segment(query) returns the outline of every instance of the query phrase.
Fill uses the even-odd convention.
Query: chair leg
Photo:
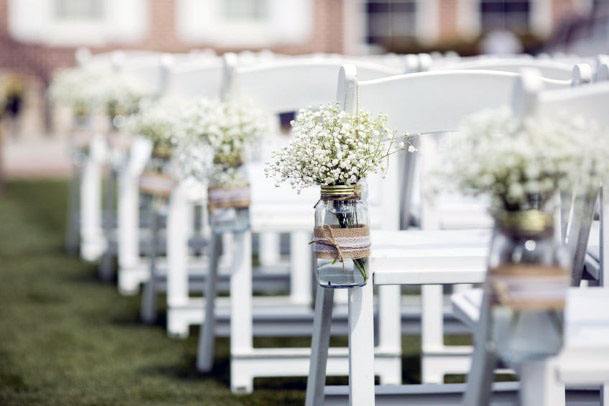
[[[160,240],[159,231],[160,233],[160,215],[154,207],[150,212],[151,216],[151,239],[149,277],[144,285],[144,289],[142,297],[141,310],[142,319],[145,323],[150,324],[154,323],[157,317],[156,310],[156,301],[157,291],[156,287],[157,271],[158,251]]]
[[[210,244],[210,258],[209,267],[205,284],[204,299],[205,297],[205,312],[204,321],[200,328],[197,355],[197,369],[202,372],[207,372],[211,371],[213,364],[215,348],[215,301],[217,290],[218,265],[222,241],[222,236],[212,232]]]
[[[557,379],[555,368],[555,360],[551,358],[549,359],[524,363],[520,369],[520,380],[521,384],[520,395],[520,404],[523,406],[565,406],[565,387]]]
[[[323,405],[324,401],[324,392],[328,351],[331,333],[331,327],[334,293],[334,289],[325,289],[318,285],[315,303],[315,310],[310,362],[306,393],[306,406],[316,406]]]
[[[474,352],[472,356],[472,365],[468,375],[467,386],[463,404],[466,406],[485,406],[490,404],[491,390],[496,362],[496,355],[491,343],[490,320],[490,297],[485,290],[481,306],[479,322],[475,334],[475,343]]]
[[[112,279],[112,272],[113,258],[114,254],[110,242],[115,220],[115,210],[114,212],[115,200],[116,172],[114,169],[110,169],[105,189],[105,210],[103,210],[103,221],[102,225],[105,238],[108,243],[104,252],[103,253],[99,267],[100,280],[109,281]]]
[[[78,253],[79,239],[79,198],[80,168],[76,163],[72,167],[73,172],[70,183],[69,188],[68,213],[68,219],[65,240],[66,249],[69,255],[75,255]]]
[[[310,266],[311,262],[311,250],[309,245],[310,237],[309,233],[305,231],[296,231],[291,233],[290,238],[290,299],[292,303],[305,304],[310,304],[312,292],[311,279],[311,270]]]
[[[600,406],[608,406],[609,404],[609,384],[603,384],[601,387],[601,391],[600,393],[601,397],[600,402]]]
[[[259,235],[259,251],[260,263],[264,266],[275,265],[279,262],[280,258],[280,236],[278,233],[270,232],[266,232]]]
[[[231,379],[231,392],[244,394],[253,392],[253,376],[244,364],[239,356],[253,353],[253,325],[252,312],[253,308],[252,287],[252,263],[251,252],[252,240],[250,231],[233,233],[233,251],[225,253],[232,258],[230,290],[230,325]]]
[[[422,383],[429,383],[438,384],[443,383],[444,371],[433,368],[434,364],[428,365],[427,361],[429,353],[437,352],[444,345],[443,330],[443,293],[441,285],[424,285],[421,289],[422,308],[421,309],[421,324],[422,372],[421,377]]]
[[[374,405],[375,400],[374,361],[374,321],[373,286],[372,279],[366,285],[360,288],[349,288],[348,318],[349,330],[349,393],[350,405],[355,406]]]

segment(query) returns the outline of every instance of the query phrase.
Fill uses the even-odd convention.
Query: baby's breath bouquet
[[[297,190],[316,185],[321,186],[356,185],[370,174],[384,171],[388,156],[406,146],[408,139],[396,137],[387,126],[387,119],[384,115],[375,116],[363,111],[356,114],[350,114],[341,110],[337,104],[328,104],[317,108],[304,109],[298,112],[296,120],[292,122],[293,130],[293,141],[284,149],[274,152],[272,159],[267,165],[265,172],[279,183],[286,182]],[[407,147],[413,149],[412,144]]]
[[[179,149],[185,172],[206,183],[214,185],[230,185],[241,184],[248,181],[240,177],[239,170],[245,162],[249,152],[270,130],[270,117],[247,101],[241,100],[222,101],[202,99],[190,106],[182,117],[180,129],[181,134]],[[211,165],[199,166],[199,159],[207,155],[211,155]]]
[[[166,97],[156,100],[147,100],[142,102],[137,113],[125,118],[120,127],[123,133],[129,136],[138,136],[148,139],[153,145],[151,158],[147,163],[145,172],[140,176],[140,189],[143,193],[164,199],[168,197],[174,184],[175,166],[173,161],[177,139],[180,135],[179,126],[182,116],[189,105],[187,101],[176,97]]]
[[[166,97],[158,100],[149,100],[142,102],[138,112],[125,119],[121,126],[124,131],[130,134],[144,137],[150,140],[153,145],[153,156],[160,158],[169,158],[176,144],[176,139],[181,133],[179,130],[182,117],[189,108],[189,104],[185,100],[174,97]]]
[[[274,153],[266,168],[266,175],[273,178],[279,183],[286,182],[297,190],[316,185],[321,186],[321,198],[316,207],[316,218],[313,243],[318,262],[317,271],[319,284],[324,287],[345,287],[360,286],[366,283],[369,251],[370,245],[366,201],[362,198],[361,183],[372,173],[384,171],[389,156],[408,145],[413,148],[408,142],[408,138],[396,136],[388,127],[386,117],[382,115],[374,116],[364,111],[353,114],[345,112],[336,104],[329,104],[318,107],[300,110],[293,124],[293,140],[287,147]]]
[[[152,89],[143,82],[137,77],[128,73],[112,71],[102,76],[102,80],[97,83],[93,83],[94,103],[105,111],[114,123],[114,119],[125,117],[137,112],[139,106],[141,101],[153,95]]]
[[[71,108],[73,113],[77,119],[82,119],[90,114],[94,108],[95,98],[95,88],[94,84],[103,80],[105,72],[100,69],[84,68],[68,68],[57,73],[54,77],[49,88],[49,96],[52,101],[58,104]]]
[[[130,74],[118,72],[110,68],[96,67],[76,67],[63,70],[55,76],[49,89],[50,98],[55,102],[70,107],[77,118],[84,118],[95,110],[103,111],[112,119],[121,116],[125,116],[135,112],[141,100],[152,95],[151,90],[138,78]]]
[[[609,172],[609,133],[587,121],[575,117],[556,114],[549,116],[535,114],[522,118],[514,115],[508,108],[480,112],[464,120],[458,133],[449,136],[438,161],[444,166],[438,171],[445,186],[470,195],[483,195],[490,198],[496,223],[489,250],[488,269],[484,292],[489,308],[489,337],[501,358],[511,366],[533,359],[537,360],[556,355],[563,345],[563,316],[566,293],[572,276],[579,272],[572,266],[574,261],[564,249],[559,233],[555,233],[552,202],[560,192],[586,193],[599,187]],[[480,343],[488,347],[491,343]]]
[[[458,133],[450,136],[442,149],[442,158],[437,161],[444,166],[436,170],[445,188],[452,189],[471,195],[485,195],[491,199],[494,211],[517,211],[544,208],[559,191],[569,192],[576,188],[581,191],[599,186],[609,170],[609,145],[606,134],[601,134],[602,130],[586,120],[565,116],[543,117],[536,115],[522,120],[513,116],[508,108],[480,112],[464,120]]]
[[[249,214],[250,196],[249,181],[244,165],[252,147],[270,132],[270,117],[247,101],[241,100],[218,101],[214,100],[200,100],[188,109],[181,121],[180,137],[177,154],[180,167],[183,174],[194,178],[208,186],[208,204],[212,229],[216,232],[245,230],[249,225]]]

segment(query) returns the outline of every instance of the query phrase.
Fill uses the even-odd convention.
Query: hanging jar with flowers
[[[316,257],[316,271],[318,283],[325,288],[346,288],[366,285],[369,276],[368,261],[370,253],[370,237],[365,179],[370,174],[383,171],[388,157],[402,148],[414,149],[406,136],[401,139],[389,130],[384,115],[375,116],[363,111],[353,114],[345,112],[335,103],[313,108],[300,110],[293,124],[293,141],[285,148],[275,152],[266,169],[267,176],[275,178],[279,182],[288,182],[297,190],[312,186],[320,186],[320,198],[315,207],[315,226],[311,243]]]
[[[270,133],[269,116],[246,100],[234,100],[220,101],[203,99],[195,103],[182,118],[178,158],[183,175],[192,177],[207,186],[207,204],[210,225],[213,232],[218,233],[246,231],[250,226],[249,212],[250,202],[250,186],[247,165],[251,150],[255,143]]]
[[[121,127],[125,133],[148,139],[152,144],[152,150],[150,158],[143,173],[140,178],[140,188],[144,194],[162,198],[167,198],[172,189],[175,182],[172,167],[172,160],[176,143],[176,139],[179,135],[178,126],[181,115],[188,105],[184,100],[176,98],[163,98],[163,99],[142,103],[140,110],[136,113],[126,118]]]
[[[609,169],[601,156],[608,156],[609,149],[590,125],[575,118],[531,116],[517,117],[507,108],[474,114],[463,122],[458,133],[448,137],[447,144],[443,146],[440,162],[445,166],[438,171],[445,188],[456,188],[459,192],[489,198],[495,223],[488,261],[488,272],[484,288],[485,302],[491,321],[484,327],[493,343],[479,343],[493,349],[512,367],[528,360],[541,359],[558,354],[563,344],[563,324],[566,293],[569,286],[572,260],[561,239],[560,228],[555,227],[558,196],[561,192],[587,193],[603,184],[600,176]]]

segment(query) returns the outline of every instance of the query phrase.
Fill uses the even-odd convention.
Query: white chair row
[[[291,233],[292,245],[292,256],[292,297],[286,301],[305,306],[310,301],[311,293],[311,280],[309,272],[310,254],[305,246],[312,224],[311,205],[294,203],[305,199],[293,198],[290,192],[283,193],[274,191],[268,191],[268,184],[260,179],[261,173],[255,169],[252,172],[260,174],[252,179],[254,194],[258,193],[259,199],[254,196],[254,203],[252,207],[253,231],[272,237],[267,239],[267,247],[273,248],[262,252],[271,253],[264,262],[274,263],[277,259],[278,248],[274,234],[282,231]],[[230,79],[239,85],[227,85],[225,89],[230,89],[230,93],[238,93],[255,98],[260,93],[258,102],[262,105],[280,106],[291,109],[317,103],[335,100],[333,94],[336,86],[328,84],[336,81],[338,67],[342,60],[328,61],[332,58],[323,58],[321,65],[334,66],[334,79],[330,79],[330,74],[322,83],[312,71],[312,65],[302,67],[303,73],[298,76],[285,68],[285,79],[281,77],[281,64],[270,63],[266,66],[255,66],[243,68],[231,68],[238,80]],[[279,351],[275,354],[267,354],[263,351],[255,352],[251,345],[251,326],[252,314],[256,314],[253,300],[239,299],[235,292],[243,293],[248,291],[248,281],[251,286],[251,274],[252,268],[246,257],[238,257],[234,260],[242,260],[240,268],[238,263],[231,265],[236,269],[247,269],[231,277],[231,301],[233,309],[230,315],[232,324],[236,327],[237,332],[233,331],[235,346],[234,350],[236,371],[243,370],[244,374],[236,373],[233,388],[238,391],[251,391],[252,370],[265,370],[264,366],[269,364],[276,365],[279,369],[294,368],[291,374],[303,376],[307,374],[308,358],[307,352],[302,351],[292,361],[288,362],[289,355],[297,352],[283,352]],[[169,211],[170,215],[168,233],[176,238],[168,238],[172,243],[172,248],[168,248],[168,267],[167,271],[168,299],[169,307],[173,303],[174,312],[170,311],[168,316],[174,313],[173,322],[169,322],[168,327],[174,335],[184,335],[187,331],[187,326],[192,323],[197,323],[203,320],[202,313],[203,302],[188,300],[189,285],[187,261],[187,234],[183,231],[188,229],[188,217],[184,215],[189,204],[186,192],[187,186],[178,186],[173,193]],[[184,86],[187,80],[166,86],[179,94],[186,94],[190,96],[209,95],[214,94],[212,89],[207,93],[209,88],[219,90],[222,86],[218,85],[223,77],[228,77],[217,64],[212,63],[207,67],[178,65],[174,68],[176,72],[175,78],[181,76],[177,72],[184,73],[181,77],[186,78],[191,73],[190,80],[197,78],[197,86]],[[382,337],[392,337],[384,340],[385,345],[389,342],[391,350],[386,352],[390,358],[399,358],[399,345],[400,341],[399,322],[399,291],[393,287],[384,291],[389,292],[380,296],[381,310],[385,314],[389,314],[390,320],[385,316],[386,322],[381,323]],[[445,350],[435,345],[442,342],[442,293],[433,287],[435,293],[426,296],[435,295],[436,299],[423,301],[423,311],[427,312],[423,319],[423,332],[424,346],[428,349],[427,354],[433,355],[438,349]],[[296,77],[303,77],[307,80],[309,85],[303,93],[309,92],[313,89],[319,89],[313,93],[325,95],[303,105],[296,102],[302,100],[302,96],[295,96],[288,90],[299,82]],[[127,223],[132,233],[119,233],[119,235],[131,235],[131,254],[125,258],[137,259],[138,263],[142,264],[139,253],[135,254],[134,247],[140,243],[134,243],[133,232],[139,225],[132,215],[123,215],[124,219],[128,218]],[[398,200],[399,193],[394,181],[394,187],[387,193],[380,194],[384,204],[394,206],[393,211],[399,216]],[[123,291],[133,291],[133,287],[146,280],[148,274],[145,262],[140,268],[139,276],[132,279],[138,282],[128,282],[129,287]],[[237,246],[232,249],[239,253],[242,248],[247,252],[251,252],[251,243],[247,237],[238,237],[236,241]],[[129,182],[132,196],[135,188],[137,195],[137,170],[141,171],[141,165],[133,164]],[[430,363],[423,371],[435,371],[451,363],[438,358],[437,367]],[[215,80],[202,80],[201,71],[206,68],[218,74]],[[423,376],[429,381],[437,381],[441,376],[436,371]],[[425,95],[428,88],[433,88],[426,85],[416,89],[418,95]],[[382,76],[398,72],[394,70],[374,68],[383,72]],[[213,336],[213,327],[203,334],[207,337],[208,343]],[[396,374],[395,361],[390,368],[386,368],[388,374]],[[138,212],[132,208],[137,207],[131,198],[129,213]],[[466,283],[475,281],[466,277],[454,283]],[[429,206],[423,203],[423,213],[431,213]],[[347,371],[346,367],[337,368],[337,374],[343,374]],[[214,313],[210,309],[210,305],[215,301],[207,302],[207,315]],[[287,361],[277,363],[274,361],[277,356]],[[427,215],[426,219],[437,219],[437,215]],[[438,260],[436,267],[442,266],[442,260]],[[547,82],[556,85],[567,85],[556,82]],[[280,373],[271,368],[268,373]],[[239,81],[241,73],[245,79],[243,82]],[[437,228],[442,226],[434,225],[425,228]],[[463,209],[458,215],[453,214],[453,218],[463,214]],[[513,65],[508,64],[510,69],[502,68],[507,70],[514,69]],[[462,370],[465,364],[461,363],[458,369]],[[140,151],[144,151],[145,147],[139,145]],[[278,209],[286,207],[279,215]],[[430,247],[438,245],[429,241]],[[345,361],[341,361],[337,364],[346,365]],[[287,85],[279,86],[283,80]],[[384,184],[391,184],[391,180],[387,180]],[[293,68],[299,64],[292,62]],[[282,112],[282,110],[275,110],[268,108],[272,111]],[[428,148],[422,148],[423,153],[432,146]],[[378,223],[388,223],[382,219]],[[213,293],[208,285],[208,293]],[[131,149],[137,149],[135,143]],[[385,378],[382,382],[391,382]],[[499,65],[496,70],[503,70]],[[435,234],[429,233],[430,239]],[[345,360],[346,352],[341,358]],[[248,79],[248,73],[253,79]],[[428,281],[420,284],[432,283]],[[464,66],[465,69],[473,66]],[[211,253],[215,252],[212,246]],[[244,366],[239,368],[238,363]],[[261,183],[256,187],[256,182]],[[278,90],[282,94],[277,95]],[[296,97],[294,101],[290,97]],[[285,64],[290,65],[287,60]],[[168,78],[169,83],[173,82]],[[436,209],[436,213],[441,212]],[[119,252],[119,262],[121,256]],[[281,316],[277,320],[281,321]],[[257,200],[260,204],[256,205]]]

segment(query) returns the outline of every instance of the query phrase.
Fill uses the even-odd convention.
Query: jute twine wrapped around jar
[[[515,310],[562,310],[565,306],[565,298],[569,284],[569,274],[565,269],[555,266],[516,264],[506,264],[490,270],[490,281],[492,289],[492,304],[503,306]]]
[[[141,192],[147,194],[157,197],[168,198],[175,185],[175,180],[169,175],[153,171],[143,172],[140,178],[139,184]]]
[[[570,282],[569,272],[565,269],[554,265],[532,264],[513,264],[507,263],[489,270],[490,283],[492,290],[492,305],[503,306],[515,310],[562,310],[565,306],[565,298]],[[512,212],[505,212],[496,216],[499,227],[505,234],[521,237],[527,237],[543,235],[552,235],[554,227],[552,215],[538,210],[532,209]]]
[[[208,187],[208,207],[210,210],[231,208],[242,209],[249,208],[251,201],[249,184],[244,186],[230,187]]]
[[[358,259],[367,258],[370,254],[370,246],[369,227],[366,225],[355,225],[347,227],[342,227],[338,225],[324,225],[314,227],[314,237],[311,242],[313,245],[313,250],[317,258],[322,259],[334,260],[338,259],[342,262],[346,259]],[[353,200],[357,200],[361,198],[361,189],[360,185],[333,185],[333,186],[321,186],[321,200],[344,201]]]
[[[351,228],[342,228],[335,226],[323,225],[325,226],[314,227],[313,250],[318,258],[332,260],[337,259],[342,262],[346,259],[359,259],[368,257],[370,254],[370,247],[369,226],[358,226]]]

